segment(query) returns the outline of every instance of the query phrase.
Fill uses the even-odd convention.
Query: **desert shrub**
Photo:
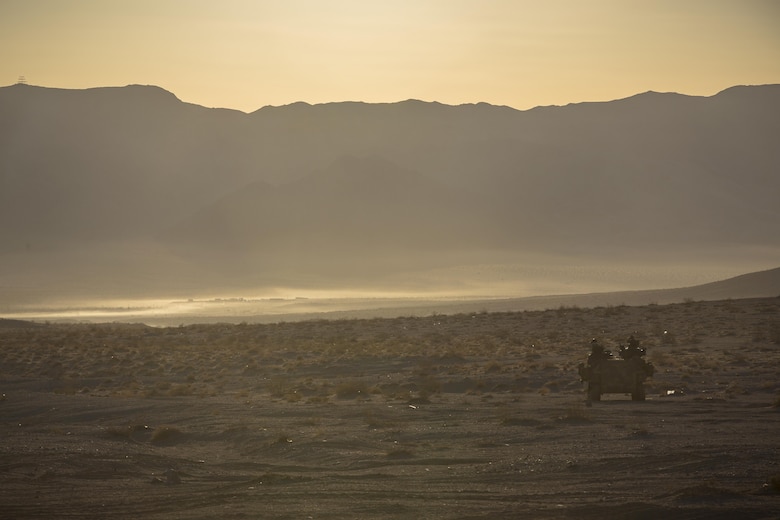
[[[660,341],[662,345],[670,346],[674,346],[677,342],[675,335],[668,330],[664,330],[664,331],[660,333]]]
[[[746,353],[742,351],[736,351],[733,350],[726,353],[731,356],[732,359],[730,361],[731,364],[744,365],[748,363],[748,357]]]
[[[282,397],[291,392],[292,386],[288,378],[280,376],[271,378],[267,383],[266,388],[267,390],[272,397]]]
[[[542,386],[551,392],[559,392],[563,384],[564,386],[566,382],[565,380],[552,380],[547,382]]]
[[[184,433],[178,428],[171,426],[163,426],[158,428],[154,429],[150,438],[150,443],[161,445],[169,445],[181,441],[184,437]]]
[[[431,375],[422,377],[417,381],[418,387],[421,393],[428,395],[440,392],[441,388],[441,381],[437,378]]]
[[[630,426],[630,435],[634,437],[648,437],[651,435],[649,430],[645,424],[637,424]]]
[[[69,395],[73,395],[77,393],[76,383],[72,381],[68,380],[61,380],[56,382],[53,386],[53,392],[59,394]]]
[[[486,373],[495,373],[503,371],[504,366],[503,365],[503,364],[497,361],[491,361],[485,366],[484,371]]]
[[[429,358],[423,358],[419,363],[414,372],[414,374],[420,377],[428,376],[435,371],[435,367],[433,361]]]
[[[303,399],[303,395],[299,392],[296,390],[291,391],[293,392],[288,393],[285,397],[286,401],[292,403],[298,402],[302,400]]]
[[[502,340],[506,340],[510,338],[511,336],[511,332],[509,329],[505,328],[501,327],[503,328],[498,328],[493,331],[493,336],[498,339]]]
[[[780,324],[774,324],[771,328],[769,332],[769,338],[772,343],[780,345]]]
[[[192,385],[188,384],[173,384],[170,388],[167,395],[174,397],[193,395],[194,393]]]
[[[134,380],[125,381],[119,382],[114,386],[115,390],[114,389],[113,395],[120,397],[134,397],[139,395],[142,386],[138,381]]]
[[[396,449],[389,450],[386,454],[387,458],[395,460],[402,459],[406,459],[413,458],[414,454],[411,450],[403,448],[394,448]]]
[[[342,382],[335,387],[335,394],[338,399],[353,399],[359,397],[368,395],[368,385],[364,382],[356,380]]]
[[[728,384],[725,390],[725,395],[729,398],[733,398],[739,395],[744,395],[750,393],[742,387],[738,381],[733,381]]]
[[[657,350],[653,350],[648,356],[650,360],[656,367],[667,367],[677,363],[673,363],[673,357],[666,352]]]
[[[112,426],[105,429],[105,435],[110,438],[118,440],[137,440],[137,437],[145,435],[149,432],[148,426],[140,424],[133,424],[125,426]]]
[[[394,428],[398,426],[393,420],[388,417],[384,416],[380,416],[373,412],[367,412],[363,417],[363,419],[369,429],[373,430],[378,429]]]
[[[310,477],[295,475],[288,475],[271,473],[267,473],[257,479],[257,482],[265,486],[270,485],[285,485],[294,483],[303,482],[310,480]]]
[[[505,426],[525,426],[532,427],[539,426],[543,422],[538,419],[522,417],[517,417],[509,415],[506,415],[500,418],[500,423]]]
[[[288,435],[284,433],[280,435],[275,439],[274,444],[284,445],[285,444],[289,444],[293,442],[293,439]]]
[[[587,422],[591,420],[590,414],[587,409],[584,405],[580,403],[576,403],[568,406],[564,414],[558,418],[560,420],[570,422]]]

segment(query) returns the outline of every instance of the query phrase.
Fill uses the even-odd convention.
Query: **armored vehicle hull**
[[[592,366],[581,364],[579,368],[579,373],[582,380],[588,383],[587,395],[589,400],[598,402],[603,394],[616,393],[631,394],[632,400],[639,401],[645,401],[645,394],[644,381],[654,373],[653,365],[638,357],[628,359],[605,359]]]

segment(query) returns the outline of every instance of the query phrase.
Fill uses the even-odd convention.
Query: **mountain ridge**
[[[504,298],[458,302],[426,302],[418,304],[411,309],[408,305],[396,307],[390,306],[377,309],[358,309],[328,313],[328,318],[357,318],[392,317],[408,315],[412,313],[419,315],[436,314],[453,314],[467,312],[503,312],[536,311],[552,309],[583,308],[680,304],[692,301],[721,301],[751,299],[780,298],[780,267],[771,269],[743,274],[725,279],[693,286],[651,290],[625,291],[598,293],[548,295],[517,298]],[[293,315],[282,316],[288,320],[293,319]],[[306,318],[313,319],[314,315]]]
[[[214,111],[219,111],[247,115],[257,114],[259,111],[289,108],[335,106],[343,105],[368,106],[428,105],[433,107],[462,108],[466,107],[506,109],[516,112],[525,112],[593,105],[599,105],[630,102],[649,97],[677,97],[691,100],[698,99],[703,100],[730,96],[748,90],[752,93],[769,93],[780,89],[780,84],[745,84],[729,86],[711,95],[694,95],[671,91],[658,91],[650,90],[611,100],[589,101],[590,100],[577,101],[564,104],[539,105],[525,109],[520,109],[507,105],[501,105],[480,101],[451,104],[435,101],[427,101],[415,98],[385,102],[369,102],[353,100],[333,101],[312,103],[302,100],[280,105],[264,105],[250,112],[224,107],[208,107],[181,100],[176,94],[160,86],[151,84],[130,84],[122,86],[107,86],[80,88],[51,87],[24,83],[16,83],[0,87],[0,92],[48,92],[76,96],[94,93],[144,93],[157,95],[158,99],[172,101],[184,105]]]
[[[138,85],[72,91],[25,85],[0,87],[0,219],[14,224],[0,229],[0,253],[18,258],[38,251],[97,250],[105,244],[144,243],[194,270],[226,270],[225,277],[272,280],[278,271],[316,273],[327,264],[326,277],[348,283],[353,272],[382,274],[393,269],[448,267],[459,262],[504,263],[504,258],[533,253],[576,257],[693,258],[704,253],[733,263],[733,249],[767,252],[762,265],[774,265],[780,245],[780,213],[774,200],[779,190],[780,85],[730,87],[710,97],[648,92],[609,102],[590,102],[522,110],[483,103],[454,105],[414,100],[378,104],[351,102],[263,107],[250,113],[190,105],[160,87]],[[65,272],[56,255],[42,262],[50,272]]]

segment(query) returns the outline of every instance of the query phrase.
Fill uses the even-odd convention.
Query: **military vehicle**
[[[605,350],[594,341],[592,345],[592,351],[588,358],[587,364],[580,363],[578,370],[581,380],[588,383],[587,392],[588,401],[599,401],[602,394],[611,393],[631,394],[632,400],[637,401],[645,401],[645,394],[644,381],[654,373],[654,368],[652,364],[644,360],[645,349],[639,347],[637,342],[631,337],[627,347],[620,346],[620,359],[614,359],[611,352]]]

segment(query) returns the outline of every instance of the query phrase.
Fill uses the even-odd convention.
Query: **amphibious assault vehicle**
[[[653,365],[643,359],[645,352],[632,337],[627,347],[621,346],[619,351],[620,359],[614,359],[611,352],[605,350],[593,340],[592,345],[592,351],[588,358],[587,364],[580,363],[578,370],[581,380],[588,383],[587,396],[589,401],[599,401],[602,394],[611,393],[631,394],[632,400],[639,401],[645,401],[645,394],[644,381],[654,373]]]

